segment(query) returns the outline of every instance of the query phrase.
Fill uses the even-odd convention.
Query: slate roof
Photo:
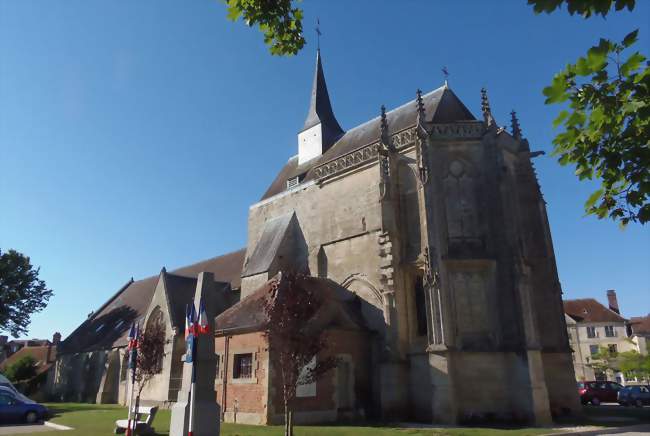
[[[286,180],[305,174],[302,181],[307,181],[313,179],[313,168],[378,140],[380,135],[380,117],[378,116],[346,132],[322,155],[298,166],[298,156],[293,156],[280,171],[278,175],[261,198],[263,200],[282,192],[286,189]],[[427,123],[451,123],[461,121],[477,121],[474,116],[447,85],[423,95]],[[388,129],[390,135],[416,125],[417,109],[415,98],[404,105],[387,112]]]
[[[643,336],[650,336],[650,314],[642,317],[631,317],[630,321],[632,333]]]
[[[273,261],[276,257],[278,250],[283,239],[295,214],[291,213],[279,216],[269,220],[265,224],[260,238],[242,273],[243,277],[257,274],[268,271]]]
[[[217,332],[225,330],[244,332],[245,331],[260,331],[268,321],[263,308],[270,297],[270,292],[273,286],[279,281],[276,277],[263,284],[260,288],[217,316],[215,322]],[[348,318],[361,327],[365,327],[365,322],[361,313],[361,308],[358,298],[330,279],[304,276],[297,282],[299,287],[307,287],[323,296],[326,302],[337,305],[337,311],[345,312]]]
[[[586,299],[564,300],[564,312],[578,322],[592,322],[596,323],[601,322],[626,322],[627,320],[617,313],[611,310],[594,299],[590,298]]]
[[[308,114],[302,130],[306,130],[320,123],[330,128],[332,134],[339,135],[343,133],[343,131],[335,117],[332,109],[325,79],[320,54],[320,50],[317,50],[316,66],[312,88],[310,104]]]
[[[126,345],[126,339],[130,326],[134,321],[142,319],[145,315],[155,290],[159,275],[140,280],[128,282],[102,306],[63,341],[59,345],[59,353],[71,353],[112,348]],[[242,249],[237,251],[179,268],[167,273],[169,280],[168,284],[181,295],[184,300],[174,300],[183,302],[178,309],[176,303],[172,309],[174,319],[172,323],[177,323],[178,312],[182,310],[180,320],[184,315],[185,303],[187,299],[185,295],[193,284],[192,293],[195,288],[197,275],[201,272],[213,272],[216,281],[230,282],[233,289],[239,288],[241,284],[241,273],[246,250]]]

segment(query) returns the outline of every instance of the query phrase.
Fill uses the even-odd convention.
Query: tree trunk
[[[289,425],[289,414],[288,403],[285,395],[284,404],[284,432],[285,436],[290,436]]]
[[[288,427],[289,432],[288,436],[293,436],[293,411],[290,409],[289,408],[288,415],[289,424]]]

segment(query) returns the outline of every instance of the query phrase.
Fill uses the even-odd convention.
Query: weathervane
[[[322,34],[320,28],[320,22],[318,17],[317,20],[317,25],[315,29],[317,34],[317,49],[320,50],[320,37]]]
[[[448,70],[446,66],[443,66],[442,71],[443,74],[445,78],[445,86],[449,85],[448,84],[448,80],[449,74]]]

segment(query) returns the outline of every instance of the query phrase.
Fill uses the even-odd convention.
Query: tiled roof
[[[590,298],[586,299],[564,300],[564,309],[565,313],[574,319],[579,322],[626,322],[627,320],[617,313],[611,310],[594,299]]]
[[[645,336],[650,335],[650,314],[642,317],[630,317],[630,322],[633,335],[634,334],[641,335]]]
[[[0,370],[4,370],[9,366],[26,356],[32,356],[36,362],[36,369],[38,374],[48,370],[52,363],[56,360],[57,350],[56,346],[28,346],[22,348],[18,351],[7,358],[0,366]]]
[[[298,156],[290,159],[264,194],[261,201],[286,190],[286,180],[305,174],[303,181],[313,180],[313,169],[319,165],[337,158],[347,153],[377,141],[380,134],[380,117],[376,117],[346,132],[322,155],[298,166]],[[434,123],[450,123],[458,121],[475,121],[476,119],[455,94],[446,85],[422,96],[427,120]],[[397,133],[416,124],[417,108],[415,99],[405,104],[388,112],[387,117],[389,134]]]
[[[239,302],[220,314],[215,320],[217,333],[221,330],[248,331],[261,330],[268,320],[264,310],[264,306],[270,297],[270,292],[272,288],[278,281],[277,277],[268,281],[257,290],[243,299]],[[323,303],[335,305],[335,312],[343,313],[358,326],[365,327],[360,305],[357,298],[335,282],[329,279],[306,276],[300,276],[296,281],[297,286],[315,291],[324,298]]]
[[[157,275],[140,280],[129,282],[122,288],[91,316],[86,320],[59,345],[60,353],[69,353],[112,348],[125,345],[130,325],[135,321],[143,318],[153,296],[159,276]],[[201,272],[210,272],[214,274],[215,280],[230,283],[233,289],[238,288],[241,283],[240,277],[245,254],[245,248],[234,252],[230,253],[176,269],[167,274],[174,289],[185,294],[189,286],[194,290],[197,275]],[[179,315],[184,309],[184,303],[180,309],[172,307],[173,323],[183,315]]]

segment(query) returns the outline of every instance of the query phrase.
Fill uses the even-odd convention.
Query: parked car
[[[587,381],[578,383],[578,390],[582,404],[586,404],[590,403],[596,406],[603,402],[618,402],[618,391],[622,389],[622,387],[619,383],[607,381]]]
[[[626,406],[630,405],[634,405],[638,407],[642,407],[644,405],[650,404],[650,389],[648,386],[638,385],[633,386],[627,386],[621,389],[618,393],[618,400],[619,404]]]
[[[10,389],[6,387],[0,387],[0,423],[19,422],[33,423],[47,419],[49,412],[46,407],[31,400],[23,396],[18,396]]]

